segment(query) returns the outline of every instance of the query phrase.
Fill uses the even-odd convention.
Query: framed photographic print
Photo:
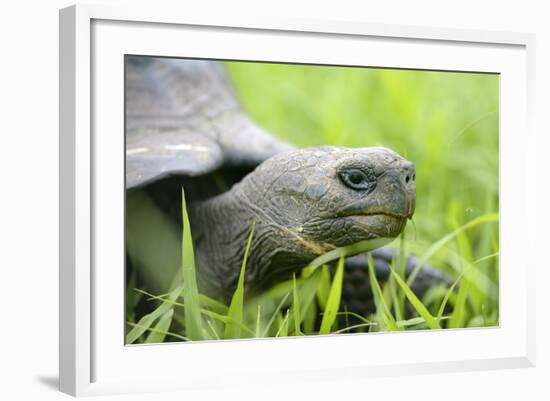
[[[251,379],[267,383],[299,377],[306,380],[530,366],[534,363],[531,246],[524,234],[534,222],[534,181],[529,173],[535,137],[530,129],[534,39],[531,35],[315,21],[271,20],[217,20],[210,16],[76,5],[60,12],[61,257],[60,268],[60,386],[62,391],[77,395],[201,388],[239,384]]]

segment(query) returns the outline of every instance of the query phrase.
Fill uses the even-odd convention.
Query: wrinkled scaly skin
[[[251,291],[261,289],[289,277],[292,272],[298,272],[315,258],[335,248],[374,238],[394,238],[399,234],[415,210],[415,165],[387,148],[348,148],[326,147],[285,152],[268,159],[229,191],[208,200],[191,204],[192,230],[196,239],[195,250],[200,272],[201,285],[208,293],[229,297],[235,287],[251,225],[255,222],[255,232],[250,252],[245,285]],[[363,174],[361,188],[354,188],[346,183],[345,175],[358,170]]]

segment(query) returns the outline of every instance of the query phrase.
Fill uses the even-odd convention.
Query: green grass
[[[228,310],[227,316],[231,319],[229,324],[226,324],[224,332],[224,338],[240,338],[241,336],[243,322],[244,300],[245,289],[244,288],[244,284],[247,260],[254,232],[255,224],[253,223],[245,250],[242,265],[239,276],[237,285],[230,304]],[[257,322],[257,327],[259,324],[259,316]]]
[[[154,215],[142,220],[162,241],[159,246],[164,251],[160,258],[144,246],[144,239],[130,231],[138,222],[130,222],[127,228],[130,256],[151,265],[158,261],[152,270],[164,272],[180,265],[180,275],[163,279],[172,281],[172,292],[161,294],[134,290],[140,283],[130,274],[127,291],[127,343],[310,335],[334,333],[392,331],[462,327],[494,326],[499,324],[498,213],[498,161],[499,80],[497,75],[243,63],[227,63],[228,70],[246,110],[258,124],[282,139],[301,147],[326,145],[359,146],[387,146],[416,163],[417,172],[417,207],[412,224],[408,224],[401,238],[390,244],[400,255],[387,282],[371,281],[376,307],[369,316],[353,316],[340,301],[342,276],[347,272],[339,267],[332,271],[325,266],[349,255],[367,251],[388,241],[360,243],[322,255],[299,273],[253,299],[246,299],[244,283],[240,283],[229,306],[198,293],[195,280],[190,233],[184,233],[180,250],[174,251],[174,242],[161,232]],[[409,290],[411,279],[404,279],[403,262],[408,253],[445,271],[453,283],[452,289],[435,287],[418,300]],[[146,316],[136,316],[137,303],[150,305]],[[138,207],[147,201],[138,198],[139,202],[128,207]],[[168,260],[167,254],[178,255],[177,260]],[[245,272],[247,262],[243,260],[241,275]],[[351,329],[348,318],[357,321]],[[191,277],[182,282],[182,274]]]
[[[329,334],[336,321],[337,314],[340,308],[343,281],[344,267],[344,256],[340,256],[332,282],[331,286],[325,305],[324,312],[319,331],[319,334]]]
[[[184,194],[182,190],[183,226],[182,255],[183,283],[168,294],[158,296],[139,289],[133,290],[148,297],[151,302],[157,302],[156,308],[137,322],[128,322],[129,331],[126,340],[127,344],[172,341],[188,341],[333,334],[344,333],[354,329],[366,328],[370,331],[399,331],[407,329],[442,329],[440,322],[449,320],[448,327],[466,327],[475,323],[496,324],[489,317],[477,314],[472,306],[478,301],[486,304],[491,295],[480,291],[474,292],[466,279],[481,261],[467,264],[452,286],[433,298],[428,304],[437,306],[437,313],[433,314],[421,299],[417,298],[401,275],[392,267],[390,279],[384,284],[379,283],[374,274],[374,270],[369,268],[369,274],[376,307],[371,316],[358,316],[363,323],[359,325],[339,327],[337,317],[343,315],[341,300],[345,256],[366,252],[380,244],[379,240],[366,241],[347,247],[339,248],[326,254],[304,267],[302,277],[298,279],[293,275],[292,279],[278,284],[258,297],[246,301],[244,279],[248,254],[254,232],[254,223],[251,228],[237,285],[229,307],[198,292],[192,242]],[[447,251],[454,257],[455,253],[449,245],[449,238],[456,237],[477,226],[496,222],[495,215],[486,215],[459,227],[435,243],[438,251]],[[405,311],[396,294],[400,290],[407,300],[414,316],[404,320]],[[444,312],[459,282],[461,287],[455,297],[453,310],[445,316]],[[330,277],[325,264],[337,260],[334,276]],[[434,246],[427,249],[420,260],[427,260],[434,252]],[[406,240],[401,236],[399,250],[404,252]],[[372,257],[369,253],[369,266],[373,265]],[[306,325],[308,316],[314,318]],[[465,248],[462,253],[469,253],[469,248]],[[314,321],[320,315],[320,324]],[[465,261],[459,259],[461,265]]]

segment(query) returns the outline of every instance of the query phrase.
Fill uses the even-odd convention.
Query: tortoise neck
[[[191,220],[198,270],[198,279],[201,290],[211,296],[215,296],[230,300],[237,283],[252,225],[256,224],[246,265],[245,290],[250,294],[290,277],[293,272],[297,272],[318,254],[309,255],[303,252],[303,246],[287,229],[276,224],[261,210],[261,205],[253,204],[246,195],[241,184],[236,184],[232,190],[211,199],[191,205]]]

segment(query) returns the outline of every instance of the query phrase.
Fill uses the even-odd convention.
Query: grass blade
[[[350,316],[355,318],[361,321],[366,324],[372,325],[373,323],[363,316],[357,313],[351,311],[345,310],[347,311],[339,312],[336,314],[339,316]]]
[[[177,338],[184,341],[190,341],[190,339],[186,337],[179,335],[179,334],[166,331],[163,331],[162,334],[166,336],[167,335]],[[147,331],[152,332],[159,332],[159,330],[155,328],[148,327],[144,328],[144,327],[140,327],[139,324],[129,322],[126,323],[134,328],[143,328]]]
[[[306,320],[306,316],[305,316],[314,305],[314,301],[320,282],[322,269],[317,270],[301,283],[299,289],[299,294],[301,310],[301,317],[300,322],[304,322]]]
[[[455,288],[458,284],[462,278],[464,274],[464,271],[453,283],[449,289],[447,291],[442,301],[440,306],[436,317],[437,321],[440,321],[443,315],[446,306],[451,295],[452,295]]]
[[[224,314],[221,314],[215,311],[207,309],[201,308],[200,310],[202,314],[223,323],[225,325],[231,323],[238,324],[241,328],[250,333],[253,334],[251,330],[243,324],[235,321],[230,317]],[[163,301],[163,305],[180,307],[185,309],[185,304],[172,300],[168,298],[164,298],[160,296],[156,296],[147,292],[142,290],[136,289],[138,291],[148,296],[152,299]],[[141,328],[145,327],[145,325],[140,325]],[[158,318],[158,312],[155,316]],[[181,289],[178,290],[181,291]]]
[[[282,299],[278,305],[273,313],[271,318],[265,328],[261,336],[262,337],[266,337],[272,325],[276,318],[280,316],[280,314],[279,313],[283,305],[286,301],[289,295],[290,294],[286,294]]]
[[[395,315],[395,319],[398,321],[403,320],[404,312],[403,314],[404,308],[404,294],[401,292],[398,293],[396,289],[395,279],[394,279],[393,275],[390,275],[388,280],[387,287],[389,291],[391,302],[391,304],[393,307]],[[395,259],[392,258],[391,263],[391,269],[395,269]],[[401,272],[398,273],[401,275]]]
[[[296,278],[294,273],[293,276],[293,300],[291,309],[294,321],[294,331],[297,336],[302,335],[301,330],[300,332],[301,318],[300,302],[299,298],[296,283]]]
[[[314,309],[314,301],[321,275],[321,269],[318,269],[306,278],[299,279],[293,278],[293,302],[291,308],[292,319],[289,323],[289,331],[294,332],[298,335],[303,335],[305,328],[300,325],[305,324],[307,319],[311,328],[309,332],[313,331],[312,327],[316,316],[311,317],[310,310]]]
[[[228,311],[228,315],[231,319],[231,322],[226,325],[225,329],[224,338],[229,339],[241,338],[241,327],[243,319],[244,288],[244,280],[248,255],[251,245],[255,227],[255,223],[253,222],[244,255],[236,289],[232,297],[231,303]]]
[[[213,338],[217,340],[220,340],[220,338],[216,328],[214,326],[211,320],[209,319],[207,319],[207,324],[211,331],[213,335]]]
[[[199,295],[196,278],[196,274],[194,252],[191,231],[188,214],[186,206],[185,193],[182,187],[182,214],[183,226],[182,249],[182,257],[181,268],[183,279],[183,290],[185,327],[186,331],[186,336],[192,340],[200,340],[204,338],[204,332],[202,319],[199,300]]]
[[[430,313],[405,282],[394,269],[391,269],[391,273],[397,283],[401,288],[407,298],[414,308],[425,321],[429,328],[434,329],[442,329],[438,322]]]
[[[376,323],[372,322],[368,323],[363,323],[349,326],[338,330],[333,333],[334,334],[339,334],[344,333],[347,331],[353,330],[355,329],[368,327],[376,325]]]
[[[277,319],[279,324],[279,328],[277,333],[276,333],[275,337],[284,337],[288,336],[288,329],[289,311],[291,310],[287,310],[284,319],[279,316],[281,315],[277,315],[278,317]]]
[[[471,263],[473,265],[475,265],[485,261],[499,256],[499,252],[495,252],[495,253],[490,254],[486,256],[476,260]]]
[[[397,321],[398,326],[404,328],[421,324],[426,323],[425,319],[421,317],[417,317],[409,319]],[[448,316],[445,316],[441,317],[441,321],[449,318]]]
[[[340,247],[325,253],[312,261],[307,267],[312,270],[343,257],[346,257],[368,252],[374,249],[379,248],[388,244],[394,240],[394,238],[376,238],[374,239],[361,241],[344,247]]]
[[[132,324],[133,329],[129,331],[126,336],[126,344],[132,344],[136,342],[138,338],[142,336],[146,331],[150,329],[154,322],[166,313],[170,309],[172,308],[172,305],[168,302],[163,301],[155,310],[148,314],[144,316],[139,320],[137,324]],[[172,302],[176,299],[179,293],[179,289],[177,289],[168,294],[168,300]]]
[[[214,311],[218,313],[225,314],[227,313],[228,307],[222,303],[207,296],[199,293],[199,299],[201,306],[205,306],[209,307]],[[147,291],[138,288],[134,288],[135,291],[148,297],[148,300],[158,300],[166,302],[170,302],[171,304],[181,306],[185,304],[173,301],[168,298],[169,294],[155,295]],[[174,290],[178,295],[182,293],[183,287],[179,287]]]
[[[261,304],[258,304],[257,307],[256,327],[255,333],[255,337],[258,338],[261,336]]]
[[[379,284],[376,276],[374,271],[375,267],[371,252],[368,255],[368,267],[369,279],[376,307],[378,312],[380,312],[385,325],[392,331],[398,331],[399,328],[390,310],[385,302],[384,295]]]
[[[303,318],[303,327],[304,333],[309,334],[313,334],[315,329],[315,323],[318,315],[317,314],[317,306],[313,301],[307,309]]]
[[[405,230],[403,230],[400,236],[400,243],[398,263],[398,272],[401,278],[404,280],[406,279],[406,267],[405,238]],[[396,311],[396,319],[401,320],[404,315],[405,307],[405,295],[400,291],[397,295],[397,304],[394,304]],[[392,279],[392,286],[394,283]],[[394,261],[392,258],[392,264]]]
[[[328,294],[329,296],[331,282],[330,281],[330,274],[328,266],[324,265],[319,269],[320,273],[320,281],[316,293],[318,302],[322,310],[326,309],[326,305],[328,300]]]
[[[466,304],[469,291],[470,287],[470,282],[465,276],[463,282],[459,289],[451,318],[449,322],[449,328],[457,328],[464,327],[464,324],[467,313],[466,310],[467,305]]]
[[[173,319],[174,311],[172,307],[160,318],[158,322],[155,326],[153,330],[151,330],[144,343],[160,343],[164,341],[165,337],[169,333],[168,331],[172,322],[172,317]]]
[[[210,308],[214,311],[222,314],[226,314],[227,313],[229,308],[224,304],[221,302],[211,298],[203,294],[199,294],[199,299],[200,303],[202,306],[206,306]]]
[[[341,255],[337,265],[335,273],[324,312],[319,333],[320,334],[329,334],[331,329],[335,322],[340,305],[343,280],[344,260],[344,256]]]

